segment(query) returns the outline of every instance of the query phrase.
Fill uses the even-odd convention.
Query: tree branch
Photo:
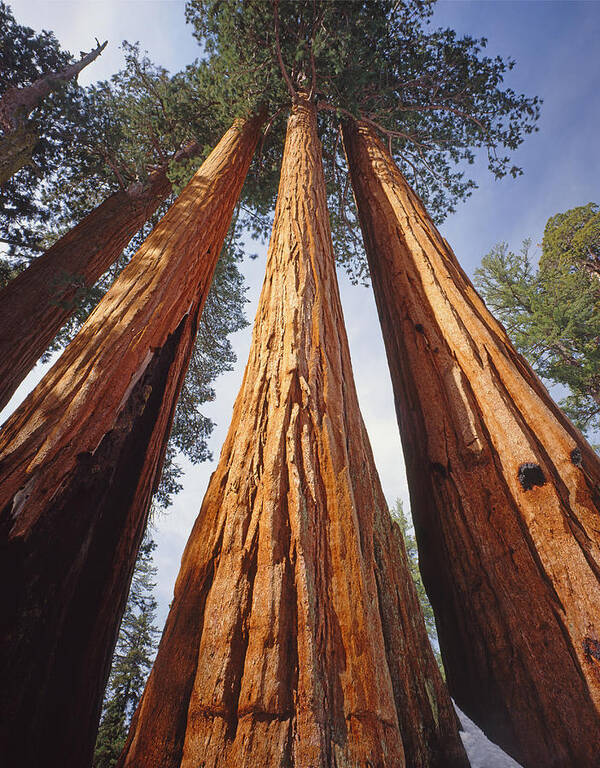
[[[278,15],[279,0],[273,0],[274,19],[276,52],[277,58],[282,75],[285,81],[293,103],[296,103],[298,99],[296,91],[290,78],[284,63],[281,51],[279,29],[279,13]]]
[[[0,99],[0,124],[6,133],[13,132],[23,125],[26,118],[41,101],[52,92],[57,90],[59,86],[77,76],[79,72],[98,57],[106,46],[108,41],[101,44],[96,40],[97,47],[83,56],[79,61],[67,66],[62,70],[49,73],[39,78],[30,85],[22,88],[14,87],[7,90]]]

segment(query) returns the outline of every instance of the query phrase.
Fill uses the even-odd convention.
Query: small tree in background
[[[531,241],[525,240],[519,253],[512,252],[506,243],[499,243],[485,256],[475,274],[475,283],[490,307],[505,326],[516,347],[529,361],[540,376],[549,382],[567,387],[571,393],[559,403],[571,419],[591,437],[600,427],[600,268],[600,210],[597,204],[590,203],[551,217],[546,224],[539,263],[536,268],[531,252]]]
[[[152,556],[156,545],[148,534],[140,549],[125,612],[122,620],[103,706],[102,716],[95,749],[93,764],[94,768],[113,768],[123,747],[131,718],[140,698],[157,649],[159,633],[155,623],[157,604],[154,594],[156,569]]]

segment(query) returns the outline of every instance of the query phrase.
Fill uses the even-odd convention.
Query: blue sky
[[[600,81],[600,3],[556,0],[441,0],[432,21],[437,26],[451,26],[459,33],[488,38],[488,53],[516,58],[517,65],[506,80],[513,89],[544,98],[539,133],[530,136],[515,155],[515,162],[525,170],[522,178],[494,181],[482,161],[474,167],[479,188],[441,228],[467,272],[472,275],[482,256],[497,242],[505,239],[515,249],[526,236],[539,243],[547,217],[575,206],[599,201],[598,176],[600,170],[598,85]],[[82,84],[110,76],[123,64],[119,46],[122,39],[139,40],[154,61],[175,72],[198,56],[199,48],[184,20],[184,2],[170,0],[13,0],[12,7],[18,21],[38,29],[52,29],[63,46],[75,53],[92,48],[94,37],[110,40],[107,50],[79,78]],[[359,398],[385,493],[390,503],[398,496],[408,505],[408,495],[388,373],[376,312],[370,290],[352,286],[340,273],[340,285]],[[187,469],[184,489],[167,515],[158,520],[156,528],[158,580],[161,620],[165,617],[180,557],[215,463]],[[251,333],[249,328],[235,335],[234,344],[239,360],[235,370],[217,380],[217,399],[204,410],[218,423],[211,441],[212,453],[218,458],[248,354]],[[263,276],[265,247],[253,248],[261,258],[245,262],[244,271],[249,285],[247,315],[253,319]],[[19,397],[41,376],[37,368]]]

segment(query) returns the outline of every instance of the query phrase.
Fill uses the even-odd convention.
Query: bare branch
[[[107,45],[107,40],[87,54],[83,54],[79,61],[67,66],[62,70],[49,73],[39,78],[30,85],[22,88],[14,87],[7,90],[0,99],[0,124],[6,133],[14,132],[22,125],[28,116],[42,100],[52,92],[57,90],[59,86],[77,76],[79,72],[98,57]]]

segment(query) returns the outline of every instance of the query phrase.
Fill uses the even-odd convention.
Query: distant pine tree
[[[440,654],[434,614],[422,581],[419,566],[417,545],[411,521],[404,511],[401,499],[396,499],[394,506],[390,511],[392,518],[399,526],[402,532],[409,564],[410,572],[413,580],[424,617],[426,629],[432,645],[436,659],[443,671]]]
[[[505,243],[499,243],[485,256],[475,274],[475,284],[490,308],[502,322],[515,346],[528,360],[538,374],[549,383],[561,385],[568,388],[568,393],[559,404],[573,422],[593,440],[597,438],[600,422],[600,292],[598,279],[600,275],[600,206],[590,203],[552,216],[546,224],[538,265],[530,253],[531,241],[525,240],[520,251],[514,254]]]
[[[140,549],[125,612],[122,620],[103,706],[102,716],[95,748],[93,764],[94,768],[112,768],[116,763],[124,744],[131,718],[139,701],[156,652],[159,632],[155,624],[157,605],[153,592],[155,585],[154,579],[157,570],[153,563],[152,554],[157,545],[147,536]]]

